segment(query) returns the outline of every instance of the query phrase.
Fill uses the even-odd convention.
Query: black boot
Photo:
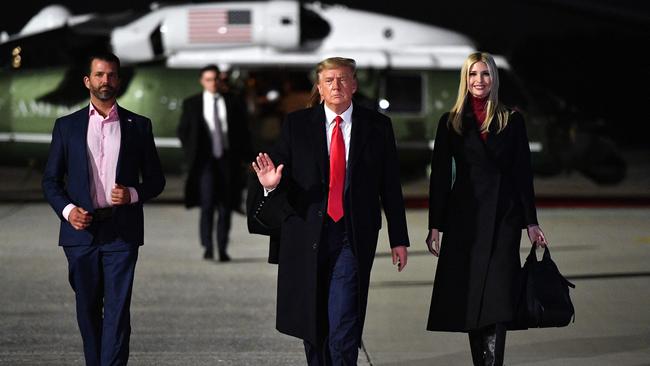
[[[476,366],[503,366],[506,331],[504,324],[496,324],[468,332],[469,337],[473,363]]]
[[[484,366],[484,360],[485,356],[484,354],[483,329],[473,330],[468,332],[471,351],[472,358],[474,366]]]
[[[484,366],[503,366],[506,332],[506,327],[500,323],[484,328],[484,353],[485,355]]]

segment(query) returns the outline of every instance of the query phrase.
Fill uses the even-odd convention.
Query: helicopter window
[[[162,55],[164,52],[162,40],[161,25],[159,25],[151,34],[149,38],[155,55],[158,56]]]
[[[330,33],[331,29],[330,24],[316,13],[301,6],[300,11],[300,43],[303,45],[312,42],[320,42]]]
[[[384,98],[380,102],[380,108],[390,113],[395,113],[418,114],[423,113],[423,94],[424,82],[421,74],[387,74],[384,80]]]

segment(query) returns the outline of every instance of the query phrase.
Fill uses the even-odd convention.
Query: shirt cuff
[[[269,189],[263,188],[264,190],[264,197],[266,197],[273,191],[278,187],[274,187],[276,188]]]
[[[139,197],[136,189],[132,187],[128,187],[128,189],[130,193],[130,203],[132,204],[138,202]]]
[[[76,207],[74,204],[70,203],[64,208],[62,212],[62,216],[67,220],[65,221],[69,221],[69,215],[72,210]]]

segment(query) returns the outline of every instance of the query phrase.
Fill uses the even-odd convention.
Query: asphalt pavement
[[[277,267],[266,263],[267,241],[264,237],[247,234],[244,216],[233,217],[231,252],[234,261],[225,264],[201,259],[202,252],[198,242],[198,210],[186,210],[179,204],[149,204],[145,212],[145,244],[141,249],[136,271],[132,303],[131,365],[305,365],[302,342],[275,331],[275,296]],[[567,209],[548,208],[539,210],[540,221],[550,243],[553,257],[560,269],[577,287],[570,292],[576,309],[576,321],[565,328],[540,329],[507,333],[506,365],[597,365],[638,366],[650,363],[650,208]],[[0,204],[0,365],[83,365],[83,358],[80,337],[75,320],[74,295],[67,281],[67,265],[62,249],[57,247],[58,221],[48,205],[37,202]],[[361,352],[359,364],[386,365],[471,365],[466,334],[426,332],[425,328],[436,261],[425,249],[426,210],[408,210],[407,215],[412,245],[406,270],[399,274],[391,264],[385,230],[381,233],[379,247],[373,270],[364,340],[367,352]],[[522,259],[527,253],[529,243],[522,242]]]

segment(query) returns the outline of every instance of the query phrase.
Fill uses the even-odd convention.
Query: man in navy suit
[[[120,60],[114,55],[107,52],[90,56],[88,72],[83,80],[90,93],[90,106],[56,120],[53,130],[50,151],[42,182],[44,194],[60,220],[59,245],[63,246],[69,267],[69,281],[75,293],[78,325],[82,336],[86,365],[126,365],[128,360],[130,332],[130,304],[134,273],[139,246],[143,244],[143,203],[159,195],[165,187],[165,181],[153,137],[151,120],[117,106],[116,97],[120,84],[119,74]]]

